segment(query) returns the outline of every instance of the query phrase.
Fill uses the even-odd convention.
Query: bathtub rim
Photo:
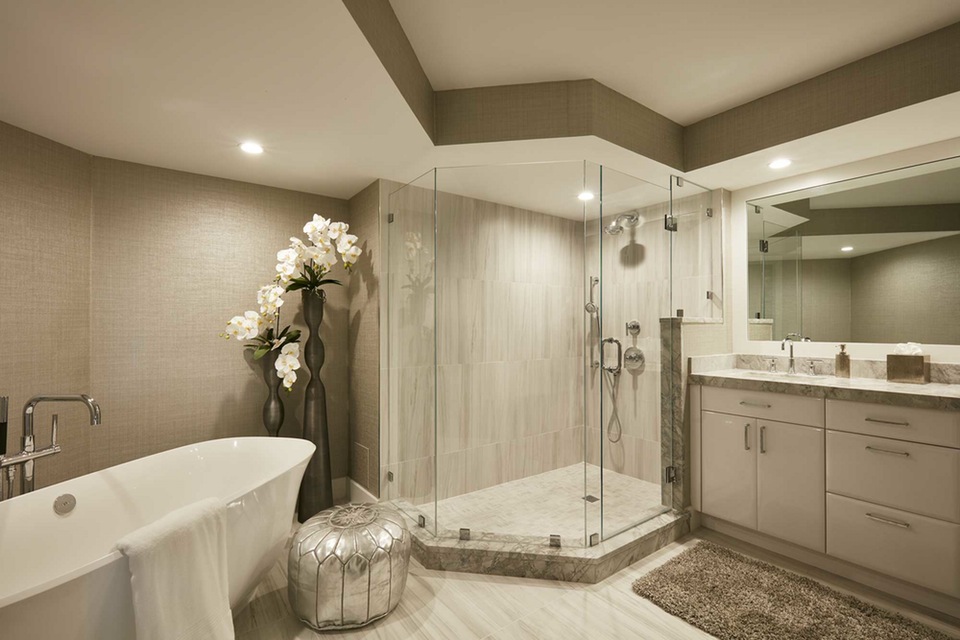
[[[0,598],[0,609],[7,607],[55,588],[108,565],[117,560],[126,557],[114,547],[111,551],[96,559],[55,577],[4,597]],[[81,478],[103,472],[108,469],[113,469],[135,464],[143,460],[185,449],[195,448],[206,443],[255,440],[273,442],[280,440],[303,442],[304,453],[309,449],[309,454],[298,457],[293,465],[285,471],[288,472],[309,461],[316,449],[313,443],[305,439],[292,437],[248,436],[236,436],[202,441],[170,449],[115,465],[42,488],[39,491]],[[223,499],[225,506],[279,478],[283,474],[278,474],[270,477],[252,487],[234,493]]]

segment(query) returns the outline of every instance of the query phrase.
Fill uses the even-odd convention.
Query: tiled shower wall
[[[583,271],[583,226],[581,222],[441,192],[438,198],[437,324],[438,340],[438,499],[442,499],[551,470],[582,461],[582,380],[583,317],[581,279]]]
[[[390,209],[396,215],[390,227],[390,359],[391,403],[385,471],[394,471],[394,484],[386,494],[419,503],[454,496],[582,461],[582,286],[583,226],[580,222],[441,192],[437,200],[438,235],[434,240],[433,193],[427,189],[407,187],[391,198]],[[434,354],[437,366],[436,443],[434,439]],[[434,450],[438,475],[434,478]]]
[[[273,275],[276,250],[288,243],[314,211],[345,220],[348,206],[342,200],[94,157],[0,122],[0,330],[8,339],[0,374],[0,393],[12,397],[7,451],[19,450],[20,409],[30,396],[40,393],[91,393],[102,405],[103,425],[91,428],[83,406],[59,405],[61,454],[37,462],[38,485],[43,486],[166,449],[216,437],[265,434],[260,417],[266,390],[259,367],[248,364],[238,344],[217,337],[229,316],[254,307],[256,290]],[[328,351],[322,375],[327,388],[334,478],[347,474],[347,291],[331,288],[322,330]],[[280,435],[299,435],[303,385],[284,399],[288,417]],[[48,443],[51,405],[40,406],[36,423],[40,446]],[[298,298],[288,295],[286,319],[297,316]]]

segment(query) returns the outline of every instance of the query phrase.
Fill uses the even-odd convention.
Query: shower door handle
[[[617,338],[606,338],[601,341],[600,349],[601,363],[603,370],[613,374],[619,374],[622,366],[622,344]],[[605,345],[609,343],[617,345],[617,354],[615,366],[609,366],[605,364]]]

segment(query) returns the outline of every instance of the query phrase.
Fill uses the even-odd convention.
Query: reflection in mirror
[[[960,157],[750,201],[748,205],[748,230],[749,338],[753,340],[779,340],[789,333],[798,333],[817,341],[835,342],[960,344]]]

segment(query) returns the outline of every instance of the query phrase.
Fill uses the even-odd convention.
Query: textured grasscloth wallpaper
[[[10,396],[11,410],[7,452],[19,452],[20,414],[23,404],[37,392],[63,393],[89,389],[90,311],[90,210],[92,158],[84,154],[0,122],[0,337],[0,395]],[[37,463],[38,482],[44,486],[82,473],[88,469],[89,429],[79,427],[90,419],[83,406],[61,405],[56,410],[61,416],[60,440],[63,453]],[[39,409],[35,422],[41,444],[49,441],[50,406]]]
[[[851,276],[853,340],[859,342],[898,342],[913,341],[929,344],[960,344],[960,289],[956,284],[960,279],[960,234],[900,247],[855,258],[851,262]]]
[[[216,437],[263,434],[259,412],[266,392],[258,369],[246,363],[240,346],[217,337],[228,317],[254,307],[256,289],[272,277],[276,253],[314,212],[349,221],[346,201],[94,157],[0,123],[0,331],[8,340],[0,370],[0,394],[10,395],[14,413],[8,438],[10,450],[19,445],[20,409],[29,395],[44,392],[91,392],[102,405],[104,419],[101,427],[88,427],[84,409],[60,406],[63,453],[38,463],[39,487],[176,446]],[[335,478],[348,475],[347,290],[331,290],[322,331],[328,351],[323,373],[328,395]],[[299,435],[302,385],[286,399],[287,417],[281,435]],[[300,324],[298,299],[290,294],[283,310]],[[49,407],[37,421],[41,446],[47,442]]]

